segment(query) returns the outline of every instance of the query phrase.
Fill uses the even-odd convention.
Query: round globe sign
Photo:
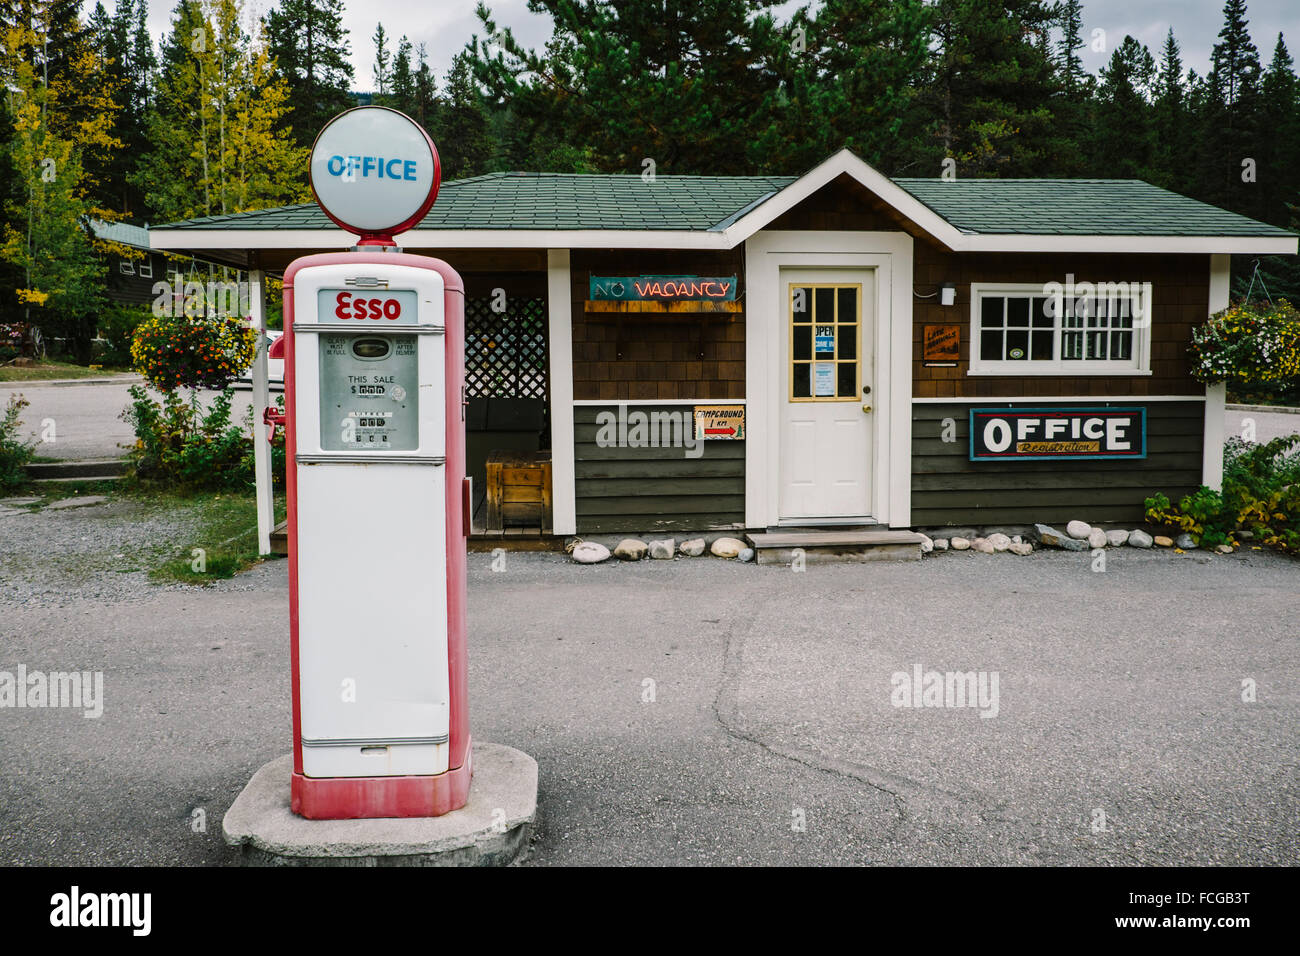
[[[433,141],[419,124],[403,113],[384,107],[358,107],[337,115],[321,130],[312,148],[309,171],[311,187],[319,206],[334,223],[363,237],[390,240],[392,234],[404,231],[419,223],[435,201],[441,178],[440,160]]]

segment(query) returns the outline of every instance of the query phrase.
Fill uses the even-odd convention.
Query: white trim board
[[[566,249],[548,249],[547,309],[548,321],[548,341],[552,476],[552,534],[571,535],[576,533],[576,474],[574,438],[573,403],[572,294],[570,270],[570,250]]]
[[[1104,395],[1059,396],[995,397],[915,397],[911,400],[913,404],[1011,404],[1065,402],[1113,403],[1118,402],[1202,402],[1207,399],[1202,395],[1193,395],[1179,396],[1175,395],[1145,396],[1140,395],[1122,396]]]
[[[912,303],[913,237],[903,232],[763,231],[746,241],[746,374],[747,412],[745,522],[748,527],[771,527],[780,524],[778,477],[780,473],[779,427],[784,390],[779,345],[786,333],[785,300],[780,291],[781,269],[874,269],[876,273],[874,392],[888,410],[876,421],[871,515],[880,523],[896,527],[910,527]]]
[[[1223,466],[1223,447],[1225,435],[1226,382],[1206,386],[1206,406],[1203,425],[1203,447],[1202,484],[1214,490],[1222,490]],[[1208,308],[1207,316],[1227,308],[1230,303],[1231,256],[1217,254],[1210,257]]]
[[[747,404],[747,399],[725,399],[700,398],[696,399],[635,399],[575,400],[571,403],[575,406],[642,405],[646,406],[657,405],[669,406],[678,405],[684,406],[701,405],[743,405]]]
[[[644,230],[413,230],[396,237],[401,250],[496,249],[665,249],[726,251],[736,247],[758,231],[749,229],[748,216],[722,231]],[[949,249],[956,252],[1037,252],[1165,254],[1296,254],[1299,239],[1282,237],[1088,236],[996,235],[971,235],[958,233]],[[295,249],[319,251],[352,249],[357,237],[341,230],[205,229],[150,230],[151,250],[171,251]],[[761,210],[785,195],[784,191],[762,205]]]

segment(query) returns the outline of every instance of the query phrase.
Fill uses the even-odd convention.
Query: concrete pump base
[[[505,866],[521,858],[527,849],[536,815],[538,783],[538,765],[529,755],[501,744],[472,742],[472,776],[468,803],[461,809],[436,817],[335,820],[307,820],[290,810],[290,778],[293,771],[292,754],[274,760],[258,770],[225,815],[222,827],[226,843],[238,849],[244,865],[279,866]]]

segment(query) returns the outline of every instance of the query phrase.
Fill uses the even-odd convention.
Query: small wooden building
[[[403,250],[447,259],[466,279],[471,471],[481,484],[490,452],[550,451],[552,526],[554,534],[873,525],[894,528],[1067,520],[1137,522],[1145,496],[1158,489],[1171,496],[1221,482],[1224,392],[1193,380],[1187,350],[1193,327],[1228,304],[1229,255],[1295,254],[1295,234],[1132,180],[889,179],[845,150],[798,178],[498,173],[445,184],[424,223],[398,238]],[[354,240],[309,205],[173,223],[150,230],[152,245],[275,275],[301,254],[349,248]]]

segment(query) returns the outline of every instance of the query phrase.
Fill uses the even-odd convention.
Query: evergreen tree
[[[484,6],[478,8],[488,41],[472,40],[476,76],[494,103],[509,101],[518,130],[513,150],[526,143],[534,168],[580,168],[589,163],[603,169],[641,174],[650,160],[659,173],[745,173],[753,170],[744,145],[771,120],[765,115],[776,80],[754,47],[752,13],[772,6],[770,0],[535,0],[531,7],[551,15],[555,34],[542,53],[524,49],[508,30],[498,30]]]
[[[283,120],[299,145],[309,147],[321,129],[332,117],[353,105],[350,94],[354,71],[349,58],[349,37],[342,23],[343,0],[281,0],[279,8],[270,12],[265,20],[269,51],[278,71],[288,82],[290,108]]]
[[[1171,27],[1162,48],[1158,75],[1152,106],[1155,142],[1152,182],[1165,188],[1181,192],[1188,190],[1190,178],[1188,142],[1189,138],[1189,122],[1186,87],[1184,83],[1181,50]]]
[[[415,76],[412,64],[413,46],[404,34],[399,40],[396,52],[393,57],[389,80],[388,105],[410,115],[415,98]]]
[[[750,163],[755,170],[802,173],[840,148],[847,147],[872,164],[891,172],[906,167],[924,147],[921,141],[923,123],[912,108],[916,87],[927,57],[928,9],[920,0],[828,0],[812,16],[801,10],[790,24],[777,29],[769,17],[759,19],[752,35],[757,51],[769,52],[780,80],[759,117],[767,122],[750,133]]]
[[[1262,196],[1263,218],[1278,225],[1285,225],[1293,218],[1287,207],[1300,201],[1300,87],[1293,69],[1293,60],[1279,32],[1269,69],[1264,74],[1261,86],[1263,96],[1258,187]]]
[[[1257,50],[1248,33],[1245,0],[1227,0],[1224,9],[1225,23],[1212,53],[1212,68],[1207,80],[1207,99],[1202,117],[1201,135],[1204,146],[1203,165],[1200,171],[1200,194],[1207,201],[1250,215],[1261,216],[1264,212],[1257,182],[1243,182],[1243,164],[1248,160],[1258,161],[1258,137],[1260,130],[1260,68]]]
[[[1154,63],[1148,50],[1131,36],[1126,36],[1113,52],[1107,67],[1101,71],[1102,81],[1098,89],[1098,128],[1093,139],[1093,165],[1098,175],[1107,178],[1130,178],[1149,179],[1155,162],[1156,144],[1151,107],[1147,99],[1147,91],[1153,79]]]
[[[388,48],[388,36],[381,23],[377,23],[376,29],[372,39],[375,49],[374,74],[375,93],[377,100],[381,100],[386,96],[390,79],[391,67],[391,54]]]
[[[1035,39],[1053,23],[1053,10],[1038,0],[1006,0],[1001,4],[984,0],[938,0],[934,5],[932,54],[920,98],[921,107],[932,117],[927,131],[934,145],[932,169],[939,173],[938,158],[953,157],[957,162],[960,175],[1031,176],[1051,174],[1056,158],[1074,147],[1057,126],[1050,104],[1060,87],[1053,65]]]
[[[138,159],[149,147],[145,118],[151,102],[153,81],[157,63],[147,30],[147,0],[117,0],[115,11],[110,17],[102,5],[98,3],[91,21],[97,44],[104,52],[108,72],[113,78],[117,116],[115,134],[123,148],[114,152],[105,169],[99,194],[101,205],[124,217],[139,219],[143,213],[143,194],[130,180],[130,174]]]
[[[462,50],[453,60],[453,65],[447,76],[445,98],[438,115],[438,121],[433,134],[438,146],[444,179],[459,179],[477,175],[487,171],[487,165],[493,151],[488,118],[480,90],[474,82],[470,56]]]

